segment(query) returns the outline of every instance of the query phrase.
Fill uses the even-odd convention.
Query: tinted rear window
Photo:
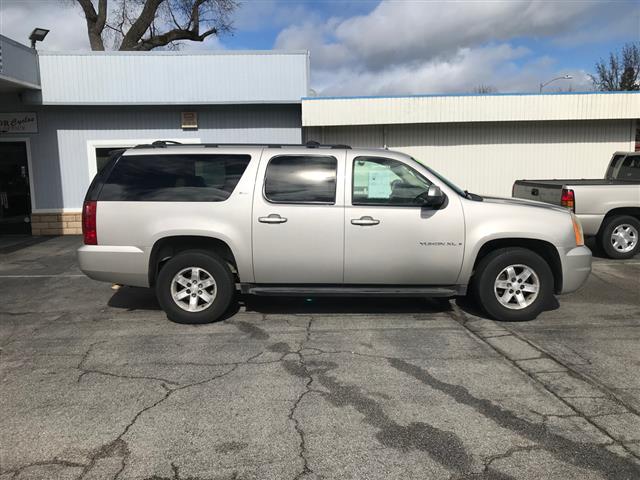
[[[266,199],[275,203],[312,203],[331,204],[335,203],[337,160],[333,156],[289,155],[287,156],[278,156],[271,159],[266,170],[264,192]]]
[[[113,169],[100,194],[100,201],[167,201],[190,202],[217,202],[226,200],[234,190],[250,161],[250,155],[222,155],[177,154],[173,155],[133,155],[121,157]]]
[[[624,180],[640,180],[640,155],[634,155],[626,157],[626,158],[620,167],[617,173],[617,179]]]

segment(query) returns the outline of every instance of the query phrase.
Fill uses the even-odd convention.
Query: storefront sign
[[[197,129],[198,127],[197,112],[181,112],[181,123],[182,129]]]
[[[19,112],[17,113],[0,113],[0,134],[10,133],[8,134],[38,133],[37,118],[37,114],[32,112]]]

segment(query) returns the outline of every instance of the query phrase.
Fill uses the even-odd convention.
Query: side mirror
[[[446,198],[440,187],[435,185],[431,185],[426,192],[422,197],[424,201],[424,205],[435,207],[439,207],[445,202]]]

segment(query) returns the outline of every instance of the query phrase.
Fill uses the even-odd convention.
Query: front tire
[[[607,256],[613,259],[626,259],[631,258],[640,252],[640,221],[634,217],[626,215],[612,217],[605,222],[598,237],[599,243]]]
[[[222,316],[229,306],[232,300],[234,292],[234,281],[232,273],[224,260],[213,254],[202,250],[189,250],[180,253],[169,259],[159,272],[156,282],[156,295],[159,303],[169,319],[174,322],[184,324],[200,324],[214,322]]]
[[[503,321],[525,321],[534,319],[545,309],[553,295],[554,282],[553,275],[549,266],[545,260],[533,251],[516,247],[500,249],[492,252],[483,258],[477,266],[473,282],[473,288],[477,301],[490,317]]]

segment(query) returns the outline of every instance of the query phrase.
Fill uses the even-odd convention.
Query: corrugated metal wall
[[[603,176],[613,151],[633,149],[633,120],[597,120],[591,121],[490,122],[482,123],[416,124],[337,127],[305,127],[304,132],[305,141],[314,140],[324,143],[337,143],[363,147],[383,147],[408,153],[433,168],[465,189],[482,194],[510,196],[512,184],[516,179],[563,178],[598,178]]]
[[[42,86],[42,104],[89,104],[93,105],[122,104],[157,104],[268,103],[296,103],[307,94],[308,82],[308,55],[307,51],[225,52],[107,52],[73,53],[42,52],[39,57]]]
[[[21,106],[16,99],[0,96],[0,102],[8,106],[8,111],[35,110],[38,116],[39,134],[28,135],[30,141],[32,164],[31,179],[35,187],[35,208],[39,210],[46,209],[80,209],[89,183],[89,166],[87,142],[96,140],[161,139],[198,138],[201,142],[222,143],[228,142],[249,143],[270,142],[301,143],[300,105],[273,105],[158,107],[52,107],[38,108]],[[181,111],[198,111],[199,129],[192,131],[184,131],[180,129]]]
[[[635,119],[640,117],[640,92],[591,92],[585,93],[536,94],[453,95],[442,95],[403,97],[386,97],[304,98],[303,103],[303,122],[304,127],[428,123],[465,122],[522,121],[581,120],[606,119]]]

